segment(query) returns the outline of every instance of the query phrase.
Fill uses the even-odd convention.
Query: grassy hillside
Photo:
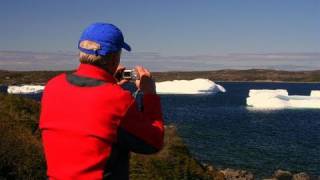
[[[0,92],[0,175],[0,179],[45,179],[45,172],[46,168],[40,138],[40,133],[37,128],[38,124],[40,105],[36,101],[15,95],[5,95]],[[132,180],[155,179],[223,179],[223,175],[213,168],[210,171],[200,165],[190,154],[188,150],[176,133],[175,127],[166,127],[165,140],[165,147],[161,152],[155,155],[144,155],[132,154],[132,158],[130,164],[130,175]]]
[[[181,72],[157,72],[153,73],[154,78],[158,81],[172,80],[177,79],[187,79],[204,78],[209,79],[215,81],[277,81],[300,82],[320,82],[320,70],[316,71],[285,71],[250,69],[252,70],[229,70],[207,71]],[[44,83],[54,76],[63,72],[61,71],[23,71],[6,71],[0,70],[0,84],[17,84]]]
[[[27,99],[12,95],[3,95],[0,92],[0,163],[0,179],[43,179],[45,176],[45,162],[43,158],[39,132],[35,130],[38,125],[39,105],[37,102]]]

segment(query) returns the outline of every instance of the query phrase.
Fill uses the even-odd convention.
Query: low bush
[[[36,130],[38,125],[39,104],[35,101],[18,96],[12,95],[4,95],[0,93],[0,165],[0,179],[45,179],[45,162],[43,157],[42,148],[40,141],[39,131]]]

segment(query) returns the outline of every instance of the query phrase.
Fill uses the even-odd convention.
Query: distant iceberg
[[[320,90],[315,90],[311,91],[311,92],[310,96],[315,97],[320,97]]]
[[[44,90],[44,86],[40,85],[22,85],[20,86],[8,86],[7,92],[11,94],[33,94],[40,93]]]
[[[311,96],[305,96],[289,95],[287,91],[287,90],[282,89],[272,90],[257,90],[253,89],[249,91],[249,96],[247,99],[247,105],[256,108],[276,109],[289,108],[320,108],[320,91],[312,91],[310,95]]]
[[[156,89],[158,94],[210,94],[220,92],[226,92],[225,88],[222,86],[211,81],[207,79],[195,79],[193,80],[177,80],[160,82],[156,83]]]

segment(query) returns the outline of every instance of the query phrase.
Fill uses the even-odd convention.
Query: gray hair
[[[109,54],[105,56],[96,55],[88,54],[85,53],[80,51],[79,57],[79,61],[82,63],[91,64],[105,64],[107,60],[108,60],[112,57]],[[98,43],[91,41],[87,40],[83,40],[85,41],[80,42],[79,46],[82,48],[90,50],[96,50],[100,49],[100,45]]]

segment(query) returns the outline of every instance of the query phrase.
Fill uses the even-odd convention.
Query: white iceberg
[[[156,83],[156,89],[158,94],[208,94],[220,92],[226,92],[225,88],[222,86],[211,81],[207,79],[195,79],[193,80],[177,80],[160,82]]]
[[[255,96],[260,96],[258,95],[267,96],[272,96],[279,95],[288,96],[288,91],[284,89],[280,89],[272,90],[265,89],[257,90],[253,89],[249,91],[249,95],[250,97]]]
[[[254,89],[249,91],[249,97],[245,100],[247,100],[247,105],[256,108],[274,109],[291,108],[320,108],[320,97],[318,93],[320,91],[312,91],[310,95],[311,96],[306,96],[288,95],[288,94],[287,90],[282,89],[272,90],[254,90]]]
[[[320,97],[320,90],[312,90],[310,96],[315,97]]]
[[[20,86],[8,86],[7,92],[11,94],[33,94],[40,93],[44,90],[44,86],[40,85],[22,85]]]
[[[320,108],[320,95],[319,97],[307,96],[289,96],[290,100],[290,106],[294,108]]]

